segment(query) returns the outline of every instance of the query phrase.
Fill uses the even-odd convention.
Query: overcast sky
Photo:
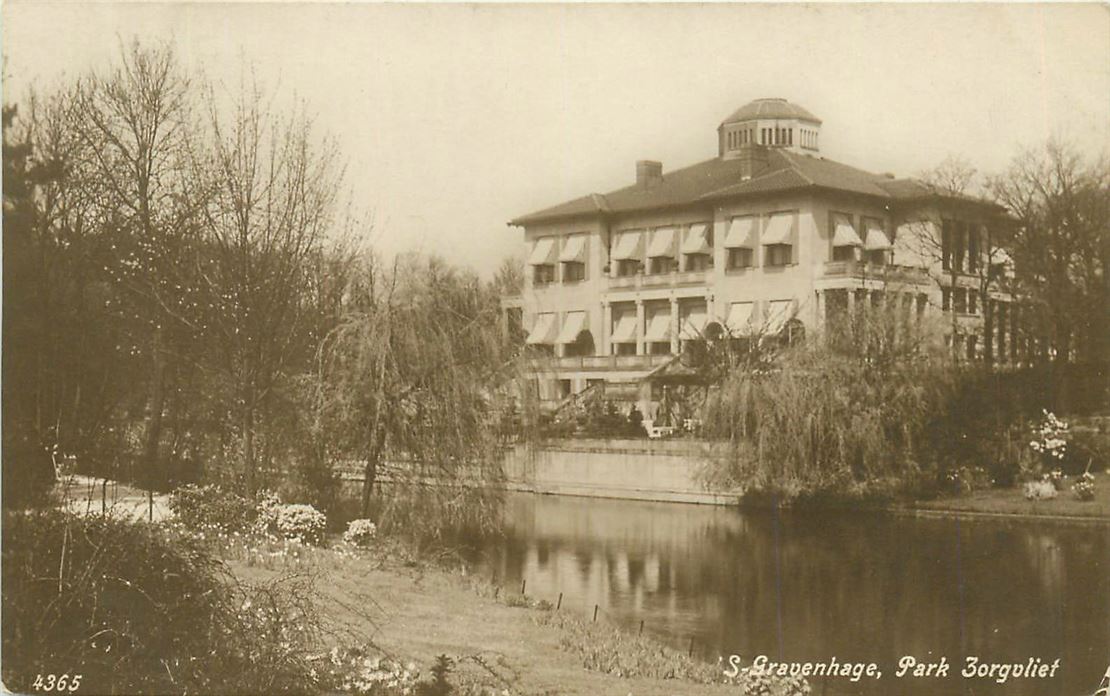
[[[505,254],[519,252],[521,231],[505,226],[510,218],[590,192],[604,192],[632,183],[635,159],[661,159],[666,172],[716,155],[716,125],[733,110],[756,97],[785,97],[823,118],[822,155],[872,171],[911,175],[936,164],[950,153],[962,155],[982,171],[998,171],[1021,148],[1061,134],[1093,153],[1110,149],[1110,12],[1105,5],[483,5],[52,4],[8,1],[3,5],[4,98],[16,102],[30,84],[41,90],[118,59],[120,38],[171,40],[185,64],[202,68],[211,79],[236,84],[244,61],[253,63],[264,80],[306,100],[322,126],[339,138],[348,161],[348,186],[357,204],[376,216],[375,244],[388,253],[411,248],[437,252],[488,274]]]

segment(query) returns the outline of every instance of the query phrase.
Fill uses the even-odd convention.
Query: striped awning
[[[645,333],[645,340],[649,342],[660,342],[670,340],[671,328],[671,317],[669,311],[665,310],[661,310],[653,314],[649,320]]]
[[[567,313],[561,330],[558,335],[556,342],[560,344],[570,344],[575,342],[578,336],[586,327],[586,312],[581,311]]]
[[[754,249],[756,245],[756,218],[752,216],[732,218],[726,237],[724,246],[727,248],[747,248]]]
[[[708,315],[704,306],[698,306],[690,309],[683,318],[681,326],[680,338],[684,340],[696,340],[704,337],[704,331],[707,323]]]
[[[536,315],[532,328],[526,340],[527,344],[552,344],[557,336],[556,314],[552,313],[542,313]]]
[[[611,339],[612,343],[624,343],[635,342],[636,338],[636,330],[637,316],[635,310],[628,310],[619,315],[614,321]]]
[[[794,213],[781,213],[772,216],[769,221],[763,235],[762,242],[763,245],[793,244],[793,237],[795,218]]]
[[[614,260],[623,260],[638,259],[640,254],[640,242],[643,231],[637,230],[621,232],[618,236],[617,241],[611,257]]]
[[[670,257],[674,257],[674,247],[675,227],[664,227],[655,229],[652,233],[647,255],[649,258]]]
[[[752,333],[753,326],[751,322],[754,308],[754,302],[735,302],[730,305],[729,312],[725,323],[731,333],[735,335],[748,335]]]
[[[556,253],[555,238],[551,237],[545,237],[537,240],[534,244],[528,261],[529,265],[546,265],[555,263]]]
[[[838,215],[834,217],[834,224],[833,247],[845,247],[849,246],[853,247],[862,246],[863,242],[857,232],[850,219],[845,216]]]
[[[712,250],[708,240],[708,225],[704,223],[698,223],[690,226],[683,241],[682,248],[682,253],[687,254],[711,254]]]
[[[769,302],[767,314],[767,321],[765,327],[765,334],[770,335],[778,334],[784,327],[786,323],[792,316],[793,300],[777,300]]]
[[[866,231],[865,249],[869,251],[888,250],[894,248],[881,224],[876,222],[869,222]]]
[[[578,234],[567,237],[559,256],[559,261],[566,263],[570,262],[585,263],[586,259],[586,244],[587,236],[582,234]]]

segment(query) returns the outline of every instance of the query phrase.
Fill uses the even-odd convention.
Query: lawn
[[[323,617],[337,643],[366,642],[393,660],[412,662],[426,670],[441,653],[450,656],[455,666],[450,681],[472,693],[618,695],[632,694],[648,696],[731,694],[743,693],[736,685],[698,683],[694,680],[619,676],[586,669],[582,651],[574,647],[574,640],[613,644],[613,655],[635,648],[685,672],[709,676],[718,667],[686,659],[685,655],[656,644],[644,651],[647,639],[621,637],[615,626],[589,624],[589,617],[576,617],[564,610],[556,616],[554,608],[513,592],[503,593],[464,572],[394,559],[380,560],[373,551],[354,555],[325,550],[307,550],[295,564],[230,561],[231,569],[240,579],[255,582],[272,580],[293,569],[319,574],[316,585]],[[640,657],[626,654],[618,657],[626,664],[636,664]]]
[[[1054,517],[1110,521],[1110,474],[1104,472],[1095,474],[1095,498],[1091,501],[1078,501],[1070,489],[1070,481],[1066,490],[1060,492],[1057,498],[1046,500],[1026,500],[1021,486],[1002,489],[986,489],[961,496],[927,501],[920,501],[911,506],[914,510],[930,512],[942,512],[1035,517]]]

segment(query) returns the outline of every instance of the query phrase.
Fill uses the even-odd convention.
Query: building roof
[[[781,98],[761,98],[748,103],[738,109],[722,122],[722,125],[757,119],[800,119],[820,124],[821,120],[804,108]]]
[[[766,149],[767,167],[750,178],[743,178],[744,161],[740,159],[715,158],[664,174],[661,179],[648,185],[634,184],[603,195],[590,194],[510,220],[510,225],[524,225],[577,217],[636,212],[711,203],[716,200],[751,195],[762,195],[805,189],[823,189],[867,196],[890,201],[911,201],[937,197],[960,200],[995,207],[992,203],[968,196],[949,194],[918,180],[893,178],[889,175],[872,173],[818,156],[798,154],[786,149]]]

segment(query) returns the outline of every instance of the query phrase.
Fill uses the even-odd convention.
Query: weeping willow
[[[856,494],[890,492],[921,474],[922,453],[928,447],[929,421],[945,409],[954,392],[961,369],[936,339],[936,328],[896,311],[874,310],[860,313],[825,335],[777,353],[754,369],[744,364],[728,371],[707,400],[703,416],[708,437],[728,443],[724,454],[711,459],[704,476],[713,487],[736,490],[774,492],[789,496],[823,492]]]
[[[497,426],[502,396],[495,386],[510,381],[505,374],[510,349],[501,330],[497,295],[471,274],[456,270],[435,259],[407,258],[387,269],[368,263],[351,289],[343,319],[322,348],[320,365],[321,383],[326,386],[321,408],[342,448],[362,469],[361,507],[363,516],[374,516],[383,528],[397,530],[421,540],[443,540],[458,533],[487,532],[499,524],[502,446]]]

